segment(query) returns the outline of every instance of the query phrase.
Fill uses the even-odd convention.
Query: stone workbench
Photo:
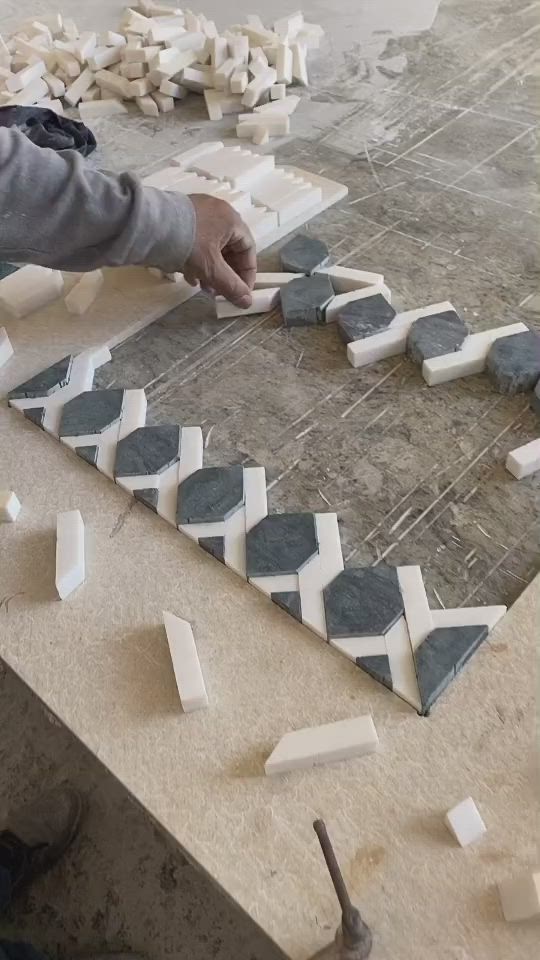
[[[475,960],[521,960],[534,954],[535,925],[507,925],[502,918],[494,883],[533,864],[535,816],[532,746],[534,722],[533,648],[539,613],[540,577],[532,583],[426,720],[300,626],[101,475],[7,407],[0,403],[0,484],[16,491],[24,506],[17,522],[0,529],[0,656],[147,809],[201,868],[269,934],[290,960],[304,960],[330,938],[338,918],[336,904],[311,825],[316,816],[326,820],[352,891],[376,935],[376,960],[426,960],[474,956]],[[108,272],[98,309],[79,319],[67,315],[61,302],[24,321],[4,318],[16,355],[0,373],[0,395],[69,351],[117,341],[175,304],[180,290],[136,269]],[[265,778],[262,763],[284,731],[372,712],[381,741],[380,752],[369,757],[274,779]],[[211,701],[208,711],[182,715],[162,623],[163,608],[192,621]],[[87,583],[64,603],[54,599],[55,512],[80,507],[87,531]],[[489,828],[479,845],[461,850],[443,825],[444,810],[472,794]]]

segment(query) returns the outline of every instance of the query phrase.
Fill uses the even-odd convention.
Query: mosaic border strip
[[[197,543],[376,680],[425,715],[507,611],[504,606],[430,610],[419,566],[344,568],[337,514],[333,513],[301,513],[269,514],[264,466],[204,467],[202,428],[172,424],[147,428],[145,390],[122,389],[92,390],[95,370],[112,359],[109,349],[103,348],[64,358],[10,392],[9,404]]]

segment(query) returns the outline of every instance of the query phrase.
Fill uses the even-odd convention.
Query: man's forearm
[[[135,264],[158,267],[167,272],[181,271],[192,250],[195,231],[195,215],[191,200],[180,194],[163,192],[143,185],[131,174],[113,175],[92,170],[75,152],[58,153],[37,147],[16,129],[0,129],[0,260],[33,263],[64,270],[89,271],[99,267]]]

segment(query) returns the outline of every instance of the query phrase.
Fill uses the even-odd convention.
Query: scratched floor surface
[[[504,469],[506,452],[538,436],[538,421],[524,397],[501,398],[483,375],[429,389],[412,363],[399,357],[356,372],[350,367],[334,327],[286,331],[279,314],[217,322],[211,301],[201,295],[113,351],[113,362],[98,375],[98,385],[146,386],[150,423],[204,424],[207,465],[254,461],[267,467],[271,510],[335,510],[339,514],[347,563],[371,563],[384,556],[390,563],[420,563],[424,568],[432,604],[512,603],[540,567],[540,478],[516,482]],[[279,158],[347,183],[350,196],[309,224],[308,230],[328,243],[336,263],[383,272],[399,307],[406,309],[450,299],[475,331],[518,320],[538,321],[530,308],[538,277],[538,220],[533,167],[537,141],[534,100],[540,84],[540,4],[515,0],[503,3],[443,3],[430,32],[378,42],[375,61],[353,49],[331,73],[327,61],[322,62],[299,134],[279,149]],[[212,139],[212,127],[190,124],[187,132],[198,139]],[[261,256],[261,269],[278,269],[277,249]],[[143,170],[164,165],[154,154]],[[327,107],[335,108],[335,126],[330,123]]]

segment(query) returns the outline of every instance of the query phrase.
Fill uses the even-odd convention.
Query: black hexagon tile
[[[435,702],[488,635],[488,627],[483,625],[439,628],[432,631],[414,652],[414,657],[423,714],[427,714]]]
[[[372,568],[350,568],[340,573],[324,591],[324,599],[327,630],[329,639],[335,639],[385,635],[404,612],[404,605],[395,568],[380,565]]]
[[[407,342],[407,353],[415,363],[421,366],[425,360],[450,353],[460,349],[469,332],[467,326],[456,311],[445,311],[440,313],[418,318],[412,325]]]
[[[8,399],[27,399],[45,397],[49,396],[66,385],[69,381],[73,359],[72,355],[68,355],[38,374],[9,392]]]
[[[496,339],[492,345],[487,356],[486,369],[492,382],[499,392],[508,395],[513,395],[533,390],[540,378],[540,336],[529,330]]]
[[[379,293],[371,296],[367,296],[351,301],[343,307],[338,316],[337,321],[338,330],[342,340],[346,344],[353,341],[367,338],[384,330],[389,326],[396,315],[396,311],[383,294]]]
[[[181,483],[178,490],[177,521],[178,526],[196,523],[208,523],[226,520],[243,502],[244,495],[243,482],[243,467],[239,465],[228,467],[219,467],[203,468],[195,472]]]
[[[335,294],[329,277],[323,273],[305,277],[301,277],[291,281],[281,289],[281,304],[284,321],[287,327],[323,324],[325,319],[324,310]]]
[[[246,539],[246,568],[248,577],[272,576],[278,574],[295,574],[318,550],[314,515],[307,513],[297,513],[295,514],[277,514],[267,516],[248,532]]]
[[[123,389],[102,390],[86,391],[66,403],[63,409],[59,433],[60,437],[84,436],[101,433],[120,419],[122,408],[124,393]]]
[[[162,472],[179,459],[181,431],[179,425],[164,425],[160,426],[147,426],[138,428],[118,442],[116,453],[115,477],[131,477],[145,475],[156,475]]]
[[[306,235],[298,234],[285,244],[280,252],[282,271],[287,273],[312,274],[314,270],[327,264],[329,260],[329,252],[327,246],[321,241]]]

